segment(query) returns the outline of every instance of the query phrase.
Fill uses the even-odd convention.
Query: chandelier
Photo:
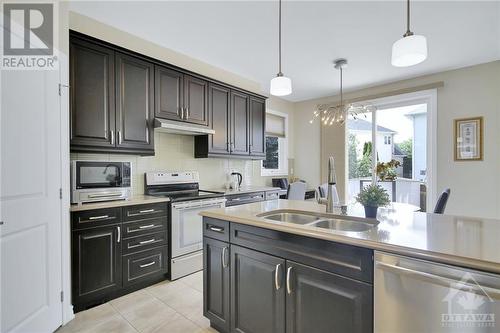
[[[367,105],[358,103],[350,103],[344,104],[343,93],[343,69],[347,67],[347,59],[338,59],[334,61],[335,68],[339,70],[340,74],[340,104],[318,104],[314,110],[312,119],[310,121],[311,125],[316,120],[321,121],[322,125],[330,126],[334,124],[338,124],[343,125],[350,116],[356,121],[361,116],[366,117],[366,113],[374,111],[375,107],[371,105]]]

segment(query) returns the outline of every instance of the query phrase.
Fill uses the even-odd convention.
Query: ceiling
[[[284,98],[293,102],[336,94],[339,90],[338,73],[331,64],[334,59],[344,57],[349,60],[349,66],[344,72],[344,86],[347,91],[441,71],[500,59],[500,1],[422,1],[412,2],[412,30],[417,34],[423,34],[428,38],[429,57],[424,63],[408,68],[394,68],[390,63],[392,43],[405,33],[405,1],[283,1],[283,72],[293,80],[293,94]],[[172,2],[119,1],[79,2],[71,2],[70,9],[155,43],[258,82],[264,91],[268,91],[270,79],[276,75],[278,63],[277,32],[278,1],[200,1]]]

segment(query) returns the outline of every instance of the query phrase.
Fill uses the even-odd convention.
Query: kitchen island
[[[459,282],[478,291],[488,291],[495,300],[499,298],[500,274],[500,253],[497,239],[500,234],[500,221],[422,213],[398,209],[396,205],[380,210],[377,221],[348,217],[326,215],[324,206],[304,201],[277,200],[201,212],[204,217],[204,314],[220,332],[372,332],[409,331],[408,325],[417,331],[439,331],[434,327],[440,327],[441,301],[429,302],[434,294],[442,294]],[[336,223],[342,224],[342,218],[359,227],[351,230],[331,226]],[[421,316],[406,320],[396,320],[393,316],[410,316],[419,312]],[[289,215],[304,212],[304,221],[289,219]],[[472,283],[460,282],[461,275],[474,277],[475,287]],[[417,263],[431,267],[425,272],[415,271]],[[306,222],[308,216],[314,219],[330,219],[330,224],[320,221]],[[498,302],[487,307],[494,313],[500,310]],[[437,276],[436,272],[446,268],[450,275]],[[425,285],[420,285],[416,278],[426,280]],[[408,295],[413,290],[421,290],[415,295]],[[436,315],[432,322],[423,320]],[[479,288],[479,284],[485,284],[485,289]],[[281,214],[282,220],[273,218]],[[432,314],[425,313],[430,309],[434,310]],[[409,289],[403,288],[412,283]],[[423,301],[418,294],[425,296]]]

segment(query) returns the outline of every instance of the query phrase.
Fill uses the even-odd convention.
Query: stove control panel
[[[150,172],[146,173],[146,185],[156,185],[189,183],[199,183],[199,176],[198,172],[194,171],[186,172],[163,172]]]

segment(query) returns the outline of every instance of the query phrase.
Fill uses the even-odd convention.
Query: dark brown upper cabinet
[[[230,89],[225,87],[213,84],[209,84],[209,125],[216,133],[208,136],[208,149],[210,153],[221,154],[229,154],[230,152],[229,142],[230,130]]]
[[[236,91],[231,91],[231,136],[230,150],[232,154],[243,155],[249,155],[249,95]]]
[[[249,129],[250,138],[249,153],[253,156],[258,156],[265,157],[265,120],[266,116],[265,107],[265,100],[251,96],[250,99],[250,131]]]
[[[70,114],[71,122],[71,151],[114,152],[132,153],[143,155],[154,155],[154,108],[154,65],[138,57],[118,52],[97,42],[72,36],[70,43],[70,60],[71,110]]]
[[[184,116],[184,106],[183,93],[184,83],[183,74],[177,71],[161,66],[155,65],[155,116],[161,118],[182,121]]]
[[[153,138],[154,140],[153,125],[154,117],[153,113],[154,93],[154,67],[151,63],[120,53],[116,53],[115,61],[116,63],[116,118],[117,140],[117,147],[152,150],[154,149]]]
[[[70,108],[71,112],[70,141],[72,146],[109,148],[114,147],[115,120],[114,73],[114,52],[107,48],[78,39],[72,39],[70,47],[70,95],[71,103]]]
[[[156,80],[156,95],[155,116],[161,118],[204,125],[208,125],[208,82],[202,79],[192,76],[161,66],[155,66]]]
[[[202,125],[208,125],[208,82],[199,78],[187,75],[184,75],[184,121]]]
[[[71,150],[89,152],[112,152],[150,155],[154,155],[154,117],[193,124],[197,126],[207,126],[215,130],[215,134],[195,136],[195,157],[225,157],[255,159],[265,159],[265,97],[239,89],[136,53],[76,32],[70,31],[70,86]]]
[[[199,158],[212,157],[229,157],[255,159],[261,159],[265,158],[265,99],[220,85],[210,84],[208,89],[209,101],[208,113],[209,115],[209,127],[216,131],[214,135],[195,136],[195,157]]]

